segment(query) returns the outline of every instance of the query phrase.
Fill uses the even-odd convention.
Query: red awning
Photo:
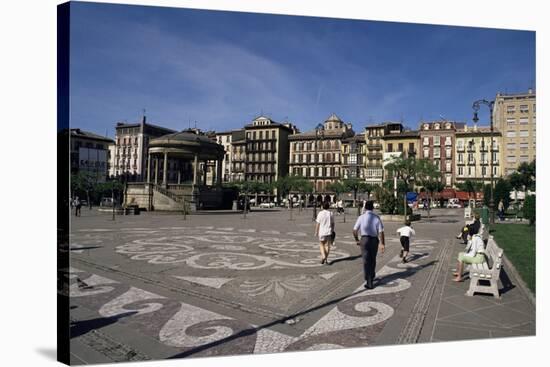
[[[454,198],[456,197],[456,193],[454,189],[443,189],[441,192],[441,198],[446,199]]]
[[[457,198],[462,201],[468,201],[469,199],[469,193],[464,191],[456,191],[456,198]]]

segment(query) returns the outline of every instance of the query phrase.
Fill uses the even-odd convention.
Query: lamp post
[[[316,126],[315,131],[315,147],[314,151],[315,151],[314,161],[315,163],[319,163],[317,158],[318,144],[319,138],[321,138],[322,139],[324,131],[324,126],[320,123]],[[315,195],[317,187],[316,182],[317,184],[317,178],[319,166],[315,165],[315,169],[317,170],[317,173],[314,172],[314,191],[313,189],[314,197],[314,201],[313,214],[312,221],[316,221],[317,211],[317,204],[318,204],[316,195]]]
[[[472,107],[474,111],[473,122],[476,123],[479,121],[478,114],[479,109],[482,104],[487,106],[490,111],[490,175],[490,200],[489,204],[490,214],[490,224],[494,224],[495,217],[494,216],[494,190],[493,185],[494,181],[493,160],[494,143],[493,138],[493,133],[494,129],[493,124],[493,117],[494,101],[489,101],[482,99],[483,100],[478,100],[473,103]]]

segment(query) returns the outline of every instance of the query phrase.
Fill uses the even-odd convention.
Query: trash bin
[[[488,207],[484,205],[481,209],[480,207],[480,218],[482,223],[486,225],[489,223],[489,209]]]

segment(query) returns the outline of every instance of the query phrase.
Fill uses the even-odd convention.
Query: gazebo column
[[[216,176],[217,182],[217,186],[221,186],[222,182],[222,161],[223,160],[219,159],[217,161],[217,171]]]
[[[199,168],[198,156],[196,153],[194,157],[193,168],[193,186],[196,186],[198,183],[198,166]]]
[[[147,183],[151,183],[151,173],[150,175],[151,167],[151,160],[152,158],[150,153],[148,153],[148,157],[147,172]]]
[[[155,184],[158,184],[158,157],[155,157]]]
[[[207,167],[208,169],[207,162],[209,161],[204,161],[203,170],[203,185],[206,186],[207,184]]]
[[[166,187],[167,187],[168,182],[167,182],[168,160],[168,152],[165,151],[164,155],[163,174],[163,186]]]

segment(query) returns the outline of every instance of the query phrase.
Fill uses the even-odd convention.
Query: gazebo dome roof
[[[164,135],[150,140],[149,147],[155,152],[159,152],[165,149],[168,149],[173,152],[181,151],[182,152],[196,152],[201,156],[224,155],[224,150],[223,146],[212,140],[208,136],[197,133],[191,130],[185,130],[180,132]]]

